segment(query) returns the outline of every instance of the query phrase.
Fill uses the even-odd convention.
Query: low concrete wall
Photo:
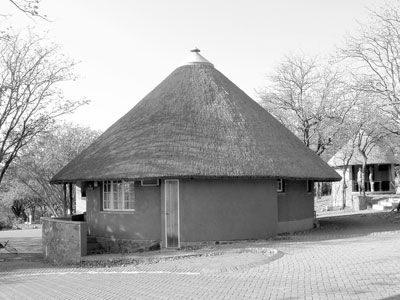
[[[63,218],[42,218],[42,249],[44,258],[51,262],[59,264],[65,264],[78,263],[81,261],[81,257],[87,255],[87,226],[85,222],[73,221]]]

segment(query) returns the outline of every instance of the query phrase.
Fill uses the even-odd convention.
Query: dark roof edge
[[[392,165],[399,166],[400,164],[400,163],[389,162],[379,163],[368,163],[367,161],[367,166],[376,165]],[[344,167],[346,165],[342,164],[337,164],[339,165],[330,165],[331,167],[335,169],[340,167]],[[361,161],[360,163],[354,164],[353,163],[349,164],[348,163],[348,167],[353,166],[360,166],[362,165]]]
[[[202,176],[196,175],[190,176],[186,175],[182,176],[165,176],[143,177],[130,177],[96,178],[80,178],[64,180],[60,179],[52,180],[49,182],[52,184],[61,184],[81,182],[88,181],[96,181],[115,180],[136,181],[154,179],[222,179],[226,180],[231,179],[277,179],[294,180],[298,181],[303,180],[311,180],[321,182],[325,182],[340,181],[341,177],[338,173],[338,177],[326,177],[322,178],[310,177],[298,177],[276,176],[223,176]]]

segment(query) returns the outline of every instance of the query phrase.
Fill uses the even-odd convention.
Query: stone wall
[[[353,195],[353,209],[356,211],[362,210],[366,210],[367,208],[372,206],[372,197],[365,196],[359,195]]]
[[[116,239],[105,237],[96,237],[96,241],[99,243],[106,253],[133,253],[146,251],[159,250],[160,248],[160,241],[150,240],[138,240],[120,239]]]
[[[42,218],[42,249],[44,258],[48,261],[58,264],[72,264],[81,262],[81,257],[87,255],[87,227],[85,222],[71,221],[70,219],[62,218]]]

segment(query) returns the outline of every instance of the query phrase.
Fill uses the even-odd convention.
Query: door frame
[[[164,206],[165,217],[165,221],[164,225],[165,229],[165,248],[168,248],[168,230],[167,221],[168,217],[167,212],[167,186],[168,182],[177,182],[177,227],[178,233],[177,231],[178,237],[178,247],[179,249],[181,244],[180,239],[180,202],[179,183],[179,179],[167,179],[163,182],[165,183],[164,194],[165,198],[164,202],[165,208]]]

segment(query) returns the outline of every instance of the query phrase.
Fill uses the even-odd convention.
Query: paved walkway
[[[22,261],[17,267],[5,266],[12,261],[0,261],[0,299],[400,299],[400,214],[375,214],[320,218],[321,228],[306,233],[279,237],[274,239],[229,245],[216,249],[217,254],[179,259],[163,260],[157,263],[93,268],[59,267],[48,265],[41,261]],[[4,240],[1,231],[0,241]]]

